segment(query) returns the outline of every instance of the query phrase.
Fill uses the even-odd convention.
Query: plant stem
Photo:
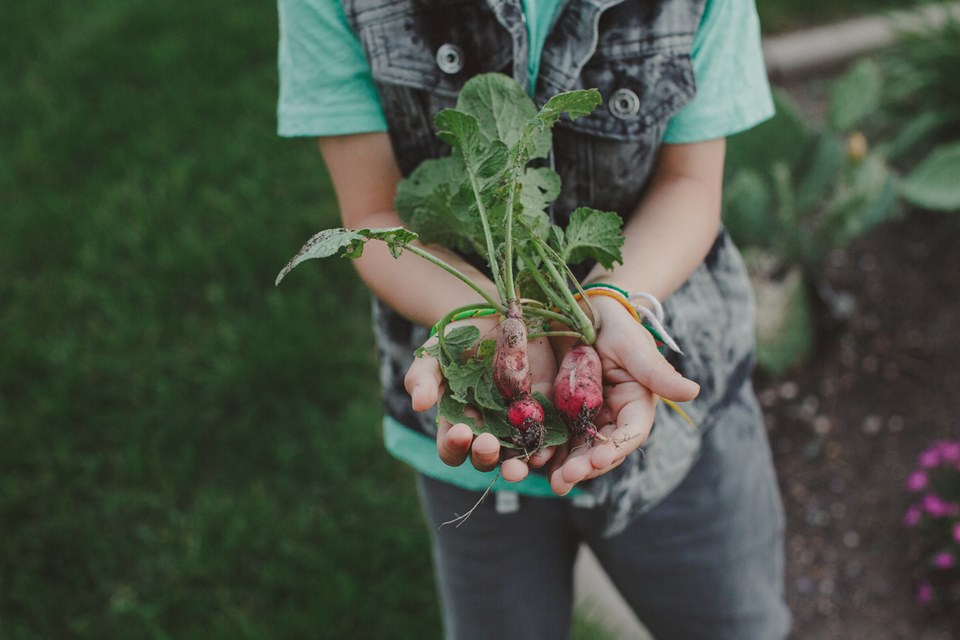
[[[499,268],[493,240],[492,233],[487,215],[486,209],[483,203],[476,175],[470,168],[469,163],[465,163],[472,190],[474,194],[487,246],[488,260],[492,276],[498,291],[502,299],[509,300]]]
[[[565,305],[565,301],[560,298],[554,290],[544,278],[538,269],[534,268],[529,270],[530,272],[541,289],[547,296],[554,306],[562,309]]]
[[[509,193],[507,201],[507,208],[505,214],[504,266],[505,272],[505,292],[508,302],[513,301],[516,297],[515,288],[513,278],[513,248],[512,244],[513,210],[517,184],[516,172],[516,168],[512,166],[509,173]]]
[[[404,249],[436,265],[456,277],[469,286],[483,298],[491,306],[495,308],[502,313],[506,313],[506,307],[495,299],[467,276],[455,267],[430,253],[420,248],[413,245],[406,245]]]
[[[528,340],[531,340],[542,337],[571,337],[583,340],[583,335],[574,331],[544,331],[542,332],[528,333]]]
[[[485,303],[474,303],[476,304],[465,305],[454,309],[447,313],[437,324],[437,330],[436,335],[441,349],[448,359],[452,359],[451,355],[446,345],[445,338],[445,329],[455,315],[465,311],[480,310],[484,310],[492,308],[497,308],[496,305],[491,306]]]
[[[593,344],[597,338],[592,319],[588,318],[572,294],[567,287],[565,279],[557,270],[544,248],[544,242],[539,237],[534,235],[534,246],[548,271],[558,285],[563,287],[562,294],[568,310],[573,316],[586,344]]]
[[[527,306],[523,306],[523,313],[526,315],[530,315],[537,316],[563,323],[564,325],[569,327],[577,324],[576,320],[568,316],[549,310],[541,308]]]
[[[565,270],[570,280],[573,284],[581,298],[588,308],[590,312],[592,328],[596,331],[600,330],[600,317],[595,307],[589,297],[585,292],[576,276],[560,255],[548,244],[544,243],[544,248]]]

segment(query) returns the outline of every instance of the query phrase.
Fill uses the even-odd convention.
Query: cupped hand
[[[460,466],[469,457],[474,467],[481,471],[491,471],[502,461],[501,473],[503,478],[510,482],[518,482],[528,475],[530,468],[539,468],[547,463],[555,451],[555,447],[547,447],[528,458],[523,458],[517,451],[501,447],[497,438],[488,432],[474,437],[472,429],[465,423],[452,424],[441,416],[438,421],[437,447],[438,455],[443,462],[451,466]],[[404,380],[405,387],[411,398],[413,409],[418,412],[428,410],[438,402],[443,392],[443,379],[438,361],[431,356],[425,355],[415,359],[408,370]],[[557,367],[553,351],[547,338],[538,338],[527,343],[533,390],[550,398]],[[499,318],[485,317],[465,320],[448,325],[448,330],[467,323],[479,327],[482,337],[495,339]],[[429,346],[437,342],[435,337],[427,341],[424,346]]]
[[[601,319],[601,327],[594,345],[600,357],[604,387],[604,403],[595,423],[608,441],[595,439],[592,444],[573,442],[563,445],[553,457],[549,473],[551,488],[559,495],[565,495],[578,483],[604,474],[620,465],[628,455],[645,442],[652,427],[658,396],[682,403],[693,399],[699,394],[699,386],[676,371],[659,352],[652,336],[620,303],[612,299],[598,296],[591,299]]]

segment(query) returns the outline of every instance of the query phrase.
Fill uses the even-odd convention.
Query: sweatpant
[[[751,395],[750,416],[730,414],[735,424],[720,419],[704,436],[701,454],[682,483],[658,505],[613,537],[604,537],[605,514],[602,508],[576,506],[568,499],[519,496],[519,510],[499,514],[490,495],[460,527],[440,525],[473,506],[481,495],[422,475],[418,479],[421,502],[432,538],[435,566],[447,640],[511,640],[562,639],[568,637],[571,625],[573,564],[581,542],[590,547],[622,595],[657,640],[777,640],[787,636],[791,618],[784,601],[783,511],[766,435]]]

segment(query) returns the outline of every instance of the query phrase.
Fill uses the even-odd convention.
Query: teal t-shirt
[[[386,131],[387,127],[370,70],[359,41],[351,30],[338,0],[279,0],[280,20],[278,130],[281,136],[324,136]],[[724,137],[751,127],[773,115],[773,104],[763,62],[758,19],[753,0],[708,0],[692,49],[693,70],[697,85],[696,97],[670,120],[663,140],[668,143],[688,143]],[[388,416],[384,421],[385,444],[389,452],[422,473],[473,490],[484,491],[495,476],[494,472],[481,473],[468,464],[450,468],[438,458],[434,441],[399,424]],[[523,0],[531,51],[529,70],[532,84],[539,69],[542,48],[562,0]],[[533,473],[521,483],[509,484],[499,479],[494,491],[508,490],[535,496],[553,496],[546,477]],[[570,495],[575,500],[588,500],[591,496],[575,488]]]
[[[280,92],[278,107],[278,131],[281,136],[320,136],[385,131],[386,125],[369,67],[358,39],[349,26],[340,3],[335,0],[279,0],[280,30],[279,56]],[[670,120],[664,138],[666,143],[688,143],[724,137],[751,127],[773,115],[773,105],[762,55],[759,23],[753,0],[708,0],[692,49],[693,70],[697,85],[697,95]],[[529,66],[531,82],[536,78],[543,45],[562,0],[523,0],[531,52]]]

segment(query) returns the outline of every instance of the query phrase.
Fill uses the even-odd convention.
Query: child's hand
[[[503,478],[511,483],[525,479],[531,467],[542,467],[553,455],[555,447],[545,448],[527,461],[520,459],[519,452],[509,449],[501,450],[501,446],[496,437],[488,433],[475,436],[469,426],[463,423],[453,424],[441,417],[438,421],[437,450],[442,461],[451,466],[459,466],[469,457],[474,467],[482,471],[493,470],[501,461],[501,456],[505,457],[501,470]],[[438,361],[428,355],[414,360],[405,377],[405,387],[411,396],[413,409],[417,411],[426,411],[437,403],[443,391],[443,380]],[[545,337],[528,342],[528,355],[534,391],[551,398],[553,381],[556,375],[557,367],[552,348]],[[493,337],[498,325],[497,318],[484,317],[461,321],[455,324],[472,324],[478,327],[483,337]],[[437,338],[431,338],[424,346],[433,344]]]
[[[651,429],[658,395],[680,403],[691,400],[699,394],[699,385],[683,377],[660,354],[651,335],[615,300],[598,296],[591,299],[601,318],[601,328],[594,346],[600,356],[604,386],[604,405],[597,419],[597,425],[610,442],[594,441],[593,447],[574,442],[565,444],[552,459],[550,474],[551,487],[556,494],[565,495],[579,482],[601,475],[621,464],[626,456],[644,443]]]

